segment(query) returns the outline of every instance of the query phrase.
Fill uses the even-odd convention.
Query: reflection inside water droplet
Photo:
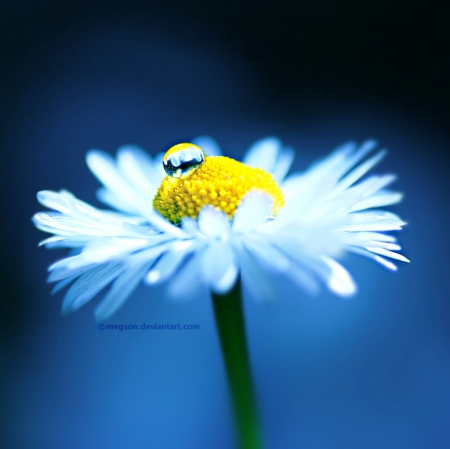
[[[191,143],[181,143],[170,148],[165,154],[163,160],[163,166],[166,173],[171,177],[178,178],[196,169],[204,163],[206,156],[201,148]]]

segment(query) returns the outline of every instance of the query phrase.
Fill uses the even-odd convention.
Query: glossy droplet
[[[170,148],[165,154],[163,160],[163,166],[166,173],[171,177],[178,178],[198,168],[204,163],[206,156],[201,148],[191,143],[180,143]]]

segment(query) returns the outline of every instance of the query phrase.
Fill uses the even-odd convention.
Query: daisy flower
[[[100,322],[115,313],[142,280],[149,285],[166,283],[168,292],[175,297],[195,296],[202,287],[217,295],[227,294],[240,278],[242,286],[261,302],[276,298],[275,277],[285,275],[309,292],[316,292],[322,282],[340,297],[355,294],[356,286],[350,274],[338,260],[348,251],[370,258],[392,270],[397,269],[392,260],[407,262],[394,236],[385,232],[400,230],[405,223],[396,214],[378,209],[400,202],[402,194],[385,189],[395,178],[394,174],[365,176],[385,155],[384,149],[366,158],[376,147],[374,140],[361,144],[347,143],[305,171],[288,175],[295,153],[275,138],[261,139],[251,147],[241,162],[222,156],[217,144],[209,137],[199,137],[189,144],[179,144],[163,155],[152,158],[138,147],[126,146],[120,148],[115,159],[103,151],[93,149],[87,153],[87,165],[103,186],[97,192],[99,200],[112,209],[98,209],[78,199],[67,191],[41,191],[37,195],[40,204],[54,211],[37,213],[32,219],[37,228],[53,235],[40,243],[49,248],[71,248],[69,255],[50,266],[48,282],[57,282],[54,292],[70,285],[63,301],[63,313],[75,311],[106,287],[112,285],[94,312]]]

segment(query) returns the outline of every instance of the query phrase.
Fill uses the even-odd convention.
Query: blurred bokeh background
[[[46,280],[47,266],[65,253],[36,247],[43,235],[33,228],[29,218],[41,208],[34,197],[37,190],[66,188],[80,198],[98,205],[94,195],[98,185],[84,163],[86,150],[96,147],[114,154],[119,145],[134,143],[155,154],[168,148],[172,143],[206,134],[215,137],[229,155],[239,157],[257,139],[274,134],[296,149],[295,169],[299,171],[346,140],[375,138],[391,152],[375,171],[399,173],[395,188],[406,193],[404,202],[394,208],[409,224],[399,238],[412,262],[393,274],[366,260],[351,256],[344,260],[360,286],[358,296],[345,302],[324,291],[313,299],[284,283],[276,310],[265,310],[248,297],[245,301],[251,360],[268,449],[450,448],[450,311],[448,274],[449,224],[449,21],[444,2],[340,2],[208,1],[81,0],[1,1],[0,20],[0,166],[1,172],[0,361],[0,447],[7,449],[150,448],[234,448],[234,434],[224,373],[209,298],[177,304],[166,299],[162,290],[141,287],[109,323],[114,324],[169,323],[200,324],[201,330],[186,332],[100,332],[93,318],[94,300],[69,318],[60,316],[62,293],[52,296]]]

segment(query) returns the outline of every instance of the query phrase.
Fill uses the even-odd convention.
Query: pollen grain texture
[[[274,204],[272,213],[273,217],[284,204],[283,194],[272,175],[262,169],[250,167],[233,159],[222,156],[206,157],[205,162],[198,168],[177,179],[168,175],[162,182],[153,201],[153,208],[174,224],[179,224],[184,217],[191,217],[196,219],[202,207],[206,205],[211,205],[225,212],[231,219],[244,196],[250,191],[259,190],[269,194],[273,199]]]

